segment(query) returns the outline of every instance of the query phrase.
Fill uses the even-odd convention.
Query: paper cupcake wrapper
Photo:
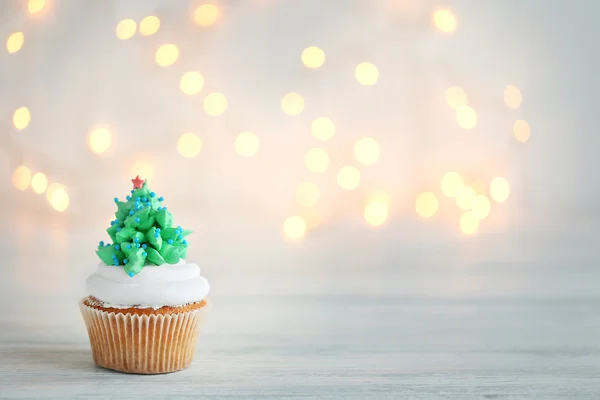
[[[123,372],[143,374],[155,374],[172,372],[187,368],[192,361],[200,328],[208,308],[209,304],[195,310],[181,313],[140,315],[136,314],[108,312],[85,305],[83,299],[80,303],[80,309],[88,331],[94,363],[102,367]]]

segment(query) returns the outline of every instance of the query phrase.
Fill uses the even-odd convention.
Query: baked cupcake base
[[[100,301],[90,296],[79,301],[80,309],[88,331],[94,363],[102,367],[127,373],[148,374],[156,374],[174,372],[188,367],[192,361],[200,328],[210,304],[209,299],[176,307],[165,306],[157,309],[149,308],[115,308],[107,307]]]

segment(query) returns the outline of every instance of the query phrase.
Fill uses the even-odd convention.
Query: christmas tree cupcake
[[[186,237],[192,232],[174,224],[172,215],[163,204],[163,198],[158,196],[148,188],[147,183],[138,177],[132,180],[134,188],[124,202],[114,198],[117,207],[116,218],[106,230],[113,243],[100,242],[96,252],[101,261],[96,270],[85,282],[89,296],[80,301],[80,308],[88,331],[94,362],[101,367],[129,373],[152,374],[172,372],[188,367],[192,360],[200,327],[209,305],[208,299],[209,283],[201,274],[198,265],[186,262],[188,243]]]

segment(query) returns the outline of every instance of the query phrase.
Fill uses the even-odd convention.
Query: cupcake
[[[117,207],[116,218],[106,230],[113,243],[100,242],[96,252],[101,261],[96,270],[86,281],[86,288],[89,295],[80,301],[80,309],[87,327],[94,363],[102,367],[127,373],[150,374],[174,372],[188,367],[192,360],[200,328],[210,303],[206,296],[209,291],[209,283],[201,274],[198,265],[186,262],[188,243],[186,237],[192,232],[173,224],[172,214],[163,205],[163,199],[149,189],[147,183],[138,177],[132,180],[134,188],[124,202],[114,198]]]

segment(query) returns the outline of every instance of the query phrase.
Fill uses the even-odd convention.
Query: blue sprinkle
[[[151,202],[146,202],[147,207],[148,206],[151,206]]]
[[[124,264],[127,264],[128,263],[128,259],[126,258],[123,260]]]
[[[135,190],[132,189],[131,192],[133,194]]]
[[[135,222],[138,223],[140,223],[141,219],[139,218],[140,217],[136,218]]]
[[[158,207],[157,210],[160,211],[162,210],[162,207]]]
[[[131,244],[127,244],[127,249],[131,249],[132,247],[132,245]]]
[[[168,242],[168,244],[172,245],[173,244],[173,240],[171,239],[169,239]]]
[[[147,197],[143,197],[141,198],[142,202],[147,202],[148,201]]]
[[[161,232],[161,228],[156,228],[157,233],[158,232]]]
[[[121,228],[119,227],[117,227],[116,232],[120,232],[121,230]]]
[[[155,192],[151,192],[150,195],[150,197],[154,198],[156,196]]]
[[[136,243],[136,248],[140,248],[140,244],[138,243]]]
[[[180,235],[178,235],[177,238],[177,240],[182,240],[182,236]]]
[[[129,272],[128,274],[131,278],[132,276],[133,278],[134,274],[133,272]]]
[[[104,242],[102,241],[100,241],[99,244],[99,246],[104,246]]]
[[[111,221],[110,224],[112,227],[115,223],[115,221]]]
[[[159,238],[159,236],[160,236],[158,232],[155,232],[154,236],[155,238]]]
[[[139,243],[139,238],[137,237],[135,237],[134,240],[135,243]]]
[[[143,251],[142,256],[146,257],[148,255],[146,254],[148,253],[144,252]]]
[[[129,210],[129,214],[131,217],[134,213],[134,212],[132,209],[130,212]]]
[[[163,200],[164,202],[164,199],[161,195],[161,198],[160,196],[158,200],[162,202]]]
[[[127,195],[126,198],[126,199],[128,202],[131,198],[131,196]]]
[[[140,197],[136,197],[135,201],[138,202],[140,201]]]
[[[142,248],[145,249],[147,248],[147,245],[146,244],[142,244]]]
[[[117,224],[121,222],[119,219],[116,219],[115,222]]]
[[[117,258],[116,254],[112,254],[112,258],[113,260],[116,259],[117,259]]]
[[[105,246],[108,247],[112,244],[109,243],[106,243]]]
[[[119,201],[117,197],[115,197],[114,200],[115,204],[116,203]]]
[[[166,212],[167,208],[168,207],[163,207],[163,211],[164,209]]]
[[[114,246],[115,250],[120,250],[120,245],[119,244],[115,244]]]
[[[188,244],[187,240],[183,240],[182,243],[182,244],[187,245]]]
[[[119,264],[118,260],[115,260],[114,262],[114,266],[119,266]]]

